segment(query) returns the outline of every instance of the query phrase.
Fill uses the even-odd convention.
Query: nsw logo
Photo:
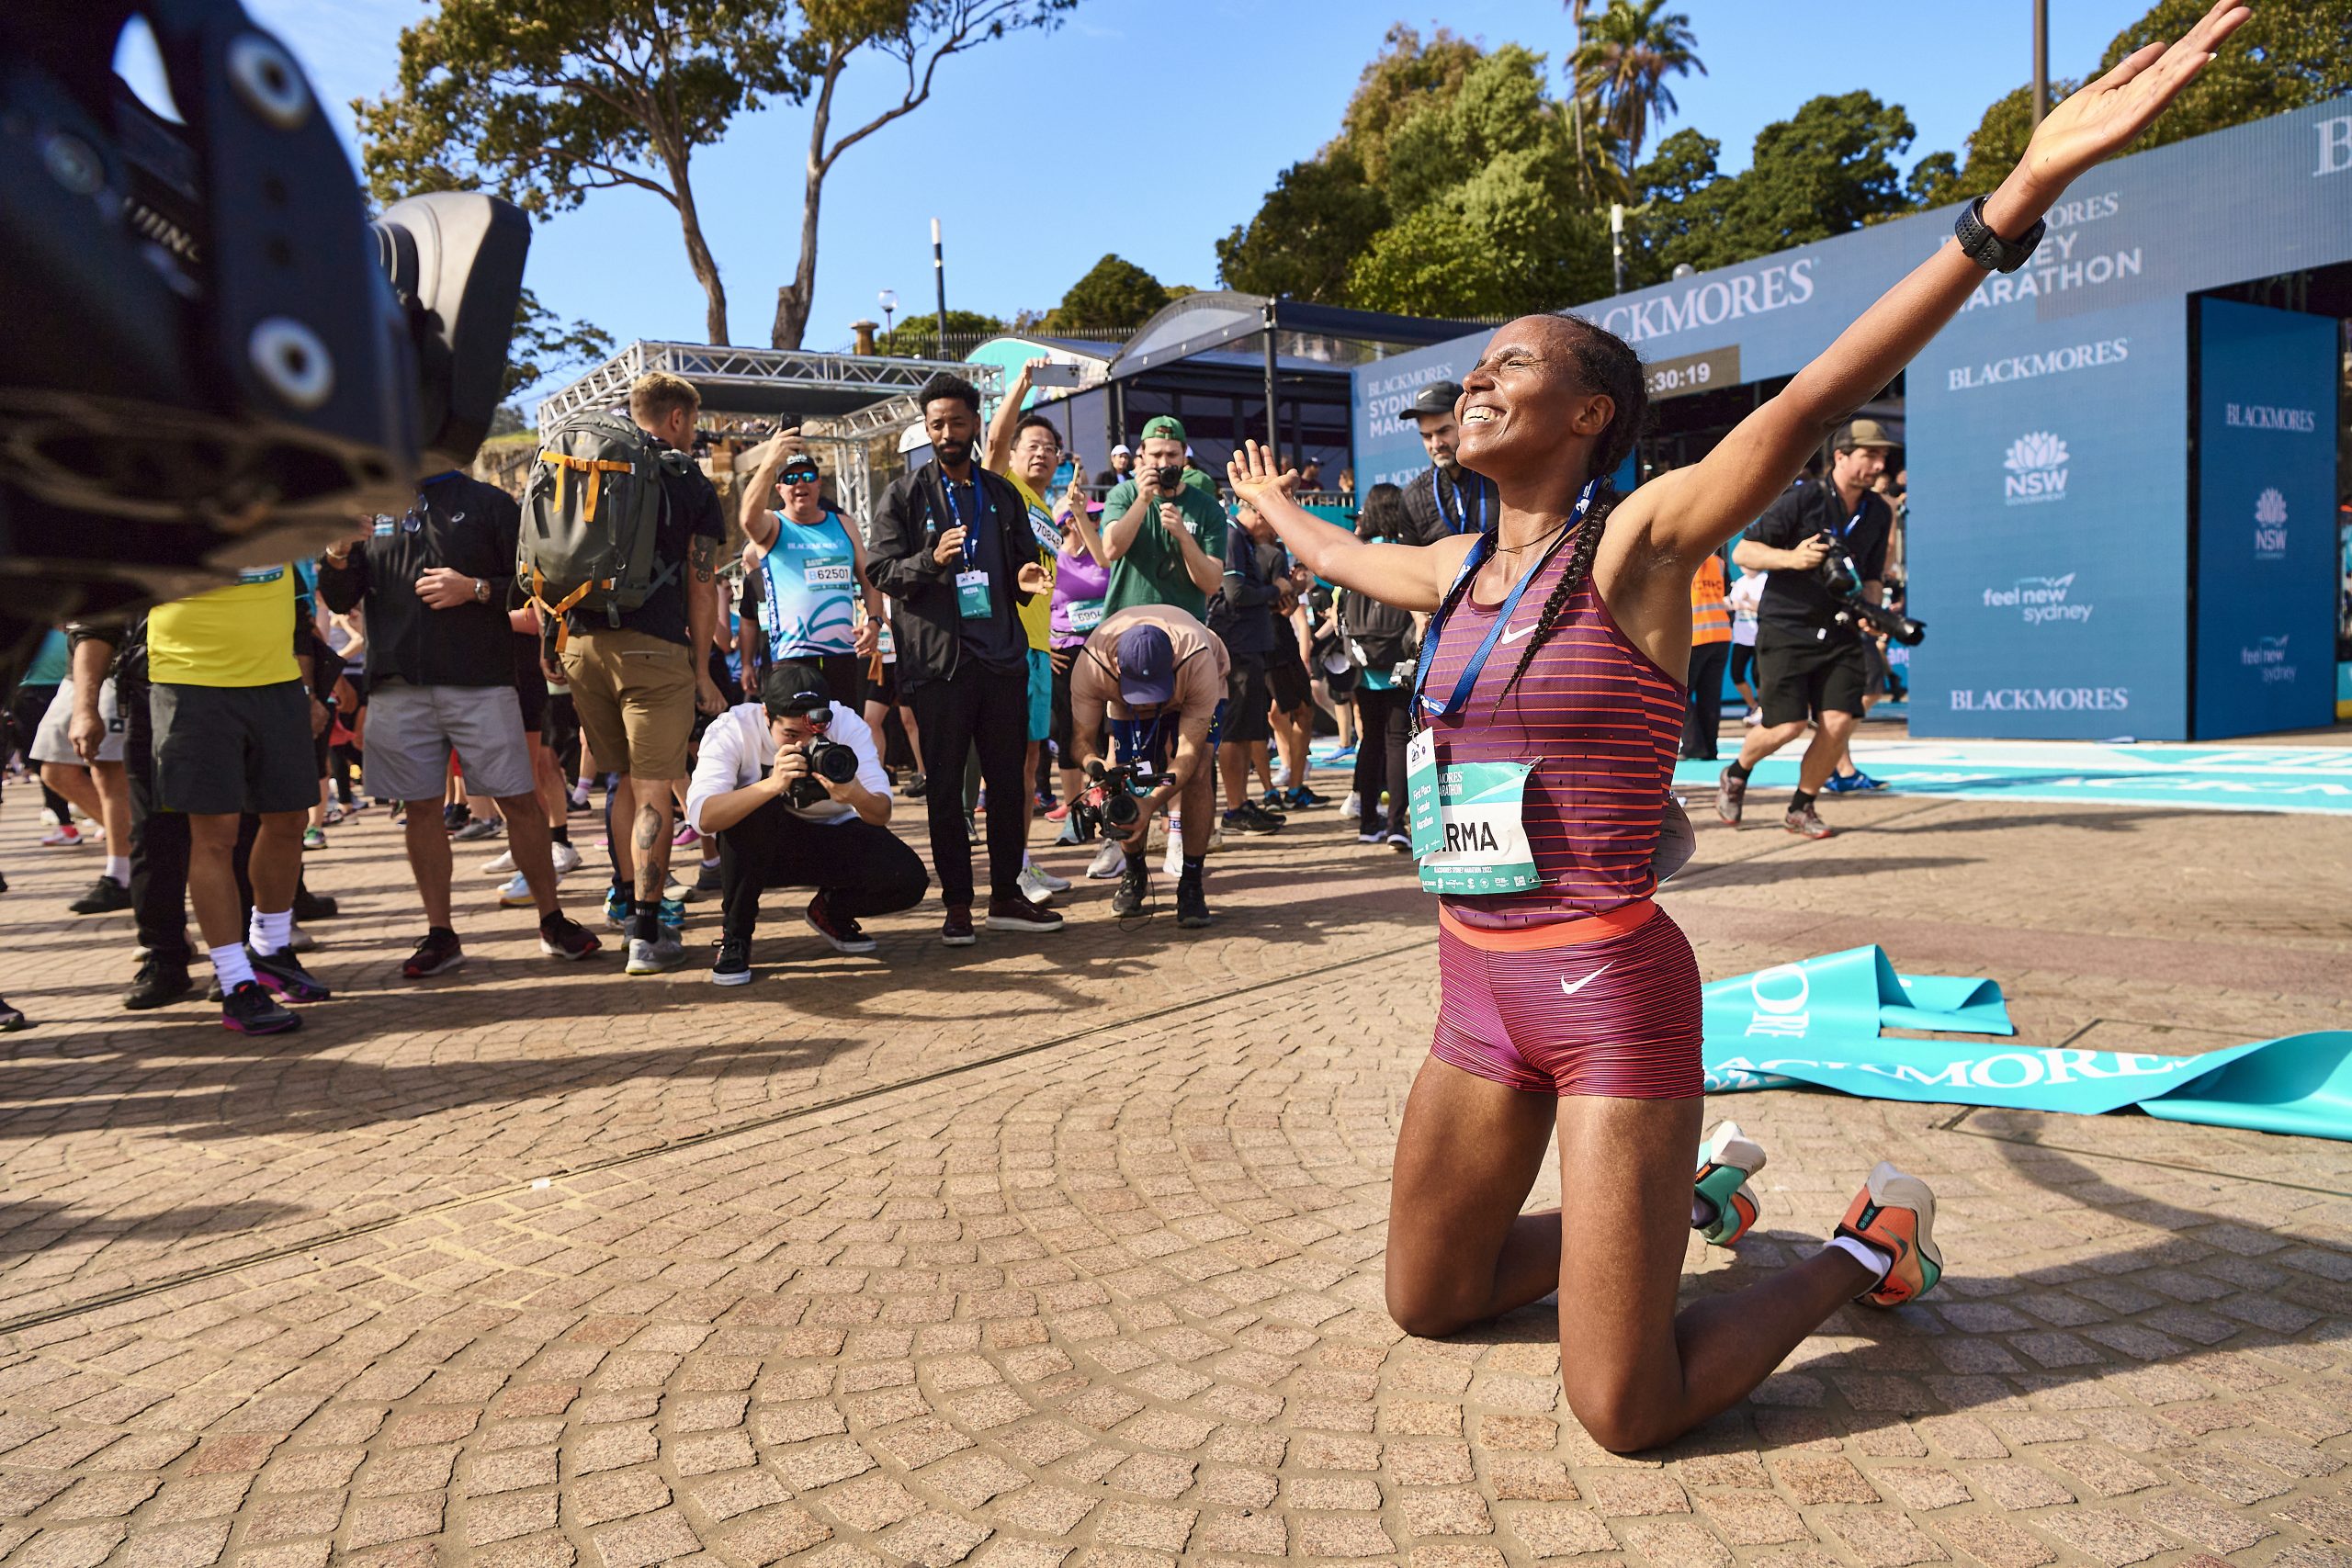
[[[2011,506],[2059,502],[2065,498],[2070,456],[2066,443],[2052,432],[2026,432],[2009,446],[2003,463],[2008,474],[2005,480],[2005,502]]]
[[[2007,589],[1989,588],[1982,592],[1985,608],[2018,610],[2022,621],[2029,626],[2088,622],[2094,612],[2094,604],[2075,597],[2075,572],[2055,577],[2021,577]]]
[[[2288,507],[2282,492],[2277,487],[2267,487],[2258,495],[2255,509],[2255,559],[2261,561],[2274,561],[2285,558],[2288,547]]]

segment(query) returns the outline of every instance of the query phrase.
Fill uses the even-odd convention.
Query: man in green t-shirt
[[[1196,619],[1204,616],[1207,596],[1221,588],[1227,522],[1216,501],[1183,480],[1186,436],[1181,422],[1163,414],[1146,423],[1135,476],[1114,489],[1105,500],[1102,537],[1110,568],[1104,615],[1138,605],[1164,604],[1177,607]]]

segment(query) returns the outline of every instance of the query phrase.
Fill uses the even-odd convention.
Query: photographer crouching
[[[1783,818],[1786,830],[1812,840],[1826,839],[1834,831],[1818,815],[1815,802],[1844,754],[1863,709],[1868,670],[1860,605],[1878,605],[1892,522],[1892,509],[1871,489],[1895,444],[1875,421],[1857,420],[1838,435],[1827,478],[1801,479],[1775,500],[1735,547],[1733,560],[1746,570],[1770,572],[1759,603],[1756,657],[1762,724],[1747,731],[1739,759],[1724,769],[1717,789],[1717,815],[1734,827],[1740,823],[1749,773],[1761,761],[1804,733],[1809,720],[1819,727],[1801,762],[1799,783]]]
[[[763,892],[777,886],[815,886],[804,917],[815,931],[843,954],[872,953],[877,944],[859,928],[859,919],[913,908],[928,889],[929,877],[918,854],[888,829],[892,808],[891,790],[868,726],[849,707],[832,700],[821,672],[813,663],[791,660],[774,666],[762,683],[762,701],[739,705],[710,723],[686,795],[686,818],[698,831],[717,836],[720,852],[722,932],[710,979],[721,987],[746,984],[751,980],[750,949]]]
[[[1180,817],[1182,865],[1177,896],[1178,925],[1192,930],[1212,922],[1204,894],[1204,859],[1215,821],[1215,761],[1229,676],[1229,659],[1222,641],[1195,617],[1170,605],[1138,605],[1107,616],[1088,638],[1072,671],[1071,694],[1077,754],[1091,783],[1074,809],[1099,822],[1106,839],[1123,844],[1125,869],[1111,907],[1122,918],[1143,912],[1148,891],[1148,840],[1151,822],[1159,810],[1174,802]],[[1114,767],[1104,754],[1105,720],[1116,751]]]

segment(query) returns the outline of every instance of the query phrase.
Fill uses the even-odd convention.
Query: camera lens
[[[1132,794],[1122,792],[1112,795],[1105,802],[1102,808],[1102,817],[1107,826],[1124,830],[1132,829],[1140,818],[1142,807]]]

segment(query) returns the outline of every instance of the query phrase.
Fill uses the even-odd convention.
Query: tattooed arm
[[[688,646],[695,675],[697,705],[702,713],[716,715],[725,710],[725,697],[709,675],[708,659],[718,615],[717,563],[719,537],[696,532],[691,536],[686,586],[689,630]]]

